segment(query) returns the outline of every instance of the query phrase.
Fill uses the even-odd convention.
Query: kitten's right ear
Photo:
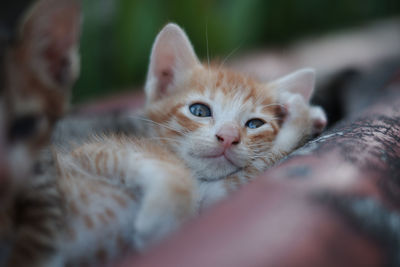
[[[25,53],[23,61],[30,63],[32,71],[36,72],[37,76],[45,86],[56,88],[69,88],[75,81],[79,73],[79,56],[78,51],[80,32],[81,19],[80,0],[38,0],[28,12],[20,25],[20,30],[17,42],[21,43],[21,48]]]
[[[146,93],[148,102],[157,100],[166,95],[173,93],[173,89],[179,81],[184,80],[191,70],[197,66],[201,65],[186,34],[178,25],[169,22],[161,31],[157,36],[151,52],[150,62],[146,84]]]
[[[69,104],[69,98],[72,86],[77,77],[79,68],[79,61],[78,50],[80,33],[81,15],[79,0],[36,0],[19,24],[19,30],[7,48],[4,61],[4,85],[3,90],[8,130],[7,135],[9,140],[34,144],[29,146],[39,147],[44,142],[48,141],[55,122],[65,113]]]
[[[4,92],[7,96],[8,109],[16,116],[25,116],[33,114],[43,116],[52,123],[64,114],[68,105],[71,88],[78,76],[79,70],[79,56],[78,51],[80,35],[81,17],[80,0],[37,0],[25,15],[19,25],[19,30],[8,48],[4,65],[6,83]]]
[[[294,72],[279,79],[271,83],[271,84],[278,92],[279,97],[286,95],[286,93],[299,94],[303,97],[306,102],[309,102],[314,90],[315,84],[315,70],[311,68],[305,68]]]

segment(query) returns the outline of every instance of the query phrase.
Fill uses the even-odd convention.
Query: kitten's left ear
[[[286,93],[300,94],[306,102],[309,102],[314,90],[315,82],[315,70],[310,68],[305,68],[283,77],[271,83],[271,85],[278,90],[278,94],[279,96]]]
[[[156,38],[152,49],[147,79],[145,88],[148,101],[154,101],[159,99],[166,95],[173,93],[179,83],[185,79],[192,69],[200,65],[199,61],[187,36],[183,30],[177,25],[173,23],[168,23],[161,31]]]

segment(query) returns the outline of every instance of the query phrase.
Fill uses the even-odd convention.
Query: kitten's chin
[[[218,157],[209,157],[197,158],[191,157],[186,159],[191,169],[194,170],[194,174],[197,179],[210,181],[223,179],[229,176],[241,171],[243,169],[236,165],[224,156],[223,155]]]

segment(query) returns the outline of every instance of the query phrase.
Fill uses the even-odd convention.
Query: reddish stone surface
[[[303,190],[275,181],[268,182],[259,180],[246,188],[227,202],[216,208],[186,228],[179,234],[144,257],[134,262],[127,261],[119,266],[292,266],[368,266],[379,266],[382,261],[375,245],[370,243],[364,237],[359,236],[333,214],[314,203],[309,199]]]

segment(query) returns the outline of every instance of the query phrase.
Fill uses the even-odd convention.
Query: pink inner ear
[[[168,86],[172,84],[174,77],[173,66],[175,62],[175,60],[174,56],[168,53],[169,54],[161,55],[157,57],[156,57],[154,73],[157,79],[157,92],[158,96],[161,96],[166,94],[167,92]]]
[[[43,58],[49,63],[47,71],[56,82],[61,85],[64,85],[68,83],[71,75],[71,63],[69,58],[61,52],[54,48],[50,47],[44,51]]]
[[[159,76],[158,81],[158,91],[160,95],[164,95],[167,94],[167,90],[168,86],[172,83],[173,79],[173,72],[169,69],[164,69],[163,71],[162,69],[158,75]]]
[[[303,97],[307,102],[310,101],[311,95],[312,97],[313,89],[312,82],[308,82],[311,84],[309,85],[307,84],[303,85],[299,85],[299,87],[295,89],[298,89],[296,90],[293,91],[296,92],[302,95]]]
[[[156,100],[160,97],[165,95],[174,93],[174,89],[180,89],[174,84],[184,79],[187,72],[199,64],[199,62],[185,33],[179,26],[170,23],[164,27],[158,35],[153,46],[150,62],[150,66],[148,79],[146,83],[146,93],[150,96],[151,100]]]

